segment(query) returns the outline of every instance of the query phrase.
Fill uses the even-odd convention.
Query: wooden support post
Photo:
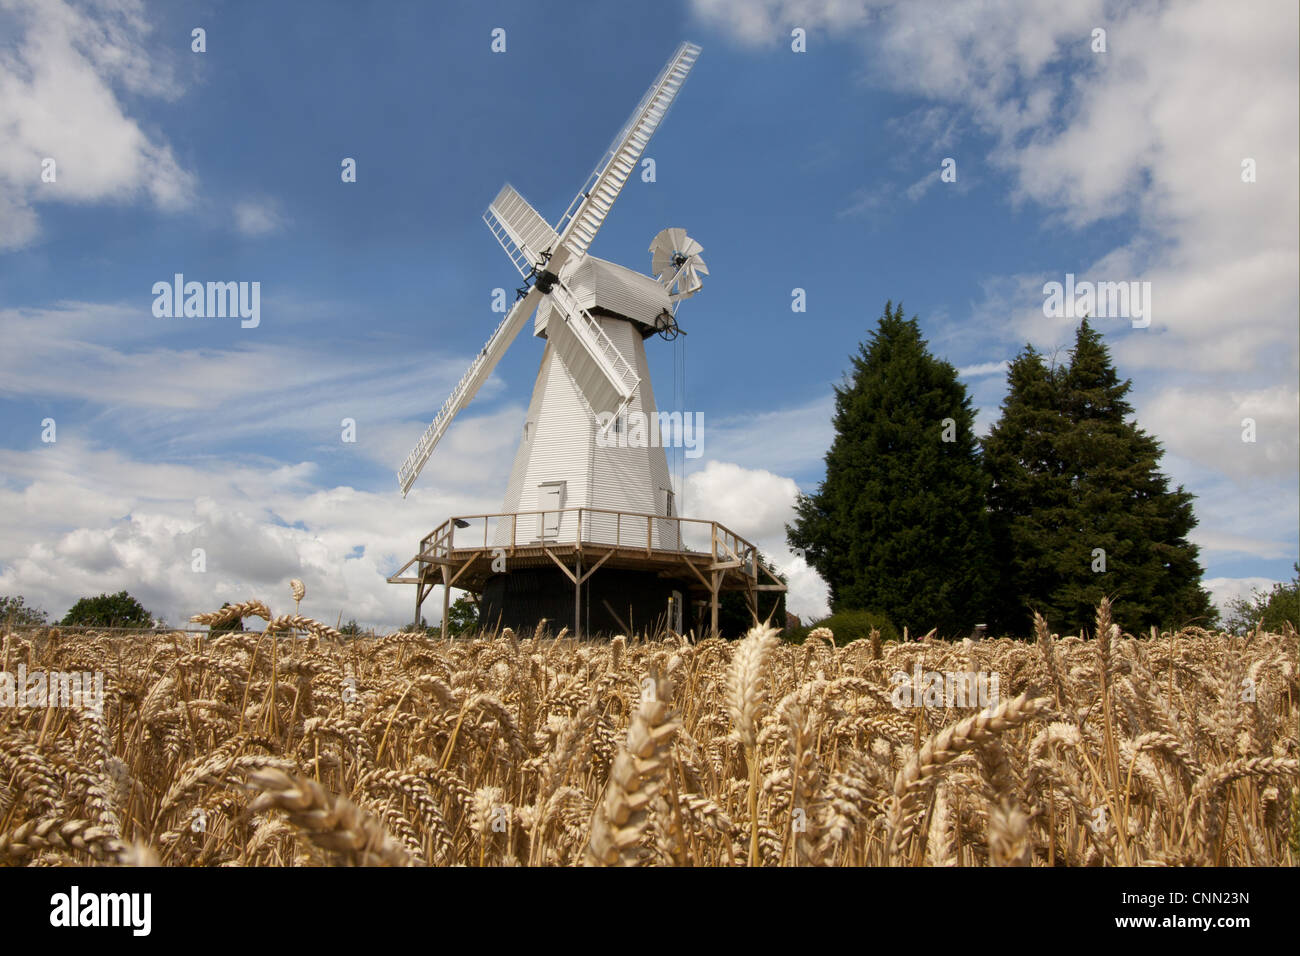
[[[413,628],[414,627],[417,631],[420,627],[422,603],[429,590],[431,590],[432,584],[425,586],[424,581],[425,573],[422,571],[417,574],[415,612]]]
[[[574,636],[581,640],[582,633],[581,624],[581,591],[583,579],[582,574],[582,567],[581,554],[576,555],[576,573],[573,578],[575,590],[574,601],[575,621]]]
[[[476,551],[467,559],[450,579],[447,583],[450,586],[454,585],[464,572],[470,568],[479,557],[483,555],[484,551]]]
[[[584,583],[615,553],[611,550],[606,552],[587,572],[579,575],[578,582]]]
[[[442,638],[446,640],[448,634],[449,597],[450,585],[450,574],[448,566],[444,564],[441,567],[444,591],[443,592],[442,611],[441,634]]]
[[[719,626],[718,622],[719,612],[719,605],[718,596],[722,577],[725,572],[719,571],[713,571],[711,574],[712,581],[711,590],[711,632],[712,636],[718,636]]]

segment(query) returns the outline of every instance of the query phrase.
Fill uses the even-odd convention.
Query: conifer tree
[[[826,478],[815,493],[798,497],[796,522],[786,528],[790,546],[800,550],[828,584],[832,609],[882,611],[900,630],[906,624],[914,633],[936,627],[945,635],[969,633],[973,624],[985,622],[992,575],[985,498],[986,481],[979,462],[969,398],[953,366],[930,355],[915,319],[904,319],[902,307],[886,303],[884,315],[852,360],[852,374],[836,390],[835,439],[826,457]]]
[[[1062,633],[1090,626],[1099,599],[1106,594],[1113,599],[1117,623],[1130,632],[1191,622],[1210,623],[1217,617],[1201,582],[1198,548],[1186,539],[1196,524],[1191,495],[1180,486],[1173,491],[1158,466],[1162,452],[1159,442],[1131,420],[1133,409],[1126,399],[1133,383],[1121,381],[1099,333],[1083,320],[1067,365],[1049,369],[1029,346],[1013,363],[1001,418],[983,442],[984,462],[991,484],[989,499],[994,547],[999,560],[999,607],[994,619],[1003,631],[1026,634],[1035,609]]]

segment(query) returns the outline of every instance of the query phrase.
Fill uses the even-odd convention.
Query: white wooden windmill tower
[[[663,442],[663,431],[684,426],[680,413],[661,415],[656,407],[643,342],[652,336],[676,337],[676,308],[702,287],[702,247],[678,227],[661,231],[651,243],[653,277],[589,255],[588,248],[695,63],[700,48],[683,42],[656,79],[554,229],[508,184],[494,198],[483,218],[525,280],[516,302],[481,350],[397,474],[404,497],[457,414],[469,403],[534,312],[534,334],[547,342],[500,514],[451,518],[422,540],[419,553],[388,580],[417,585],[416,614],[431,587],[444,584],[444,633],[448,591],[452,585],[479,595],[481,620],[488,627],[530,628],[543,618],[571,627],[576,633],[666,626],[680,631],[688,619],[683,606],[701,595],[712,607],[711,625],[716,629],[719,591],[744,589],[753,610],[757,591],[784,588],[762,565],[753,546],[716,523],[678,517]],[[414,564],[416,575],[402,576]]]

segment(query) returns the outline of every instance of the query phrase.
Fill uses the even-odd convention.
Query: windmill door
[[[538,537],[544,540],[553,539],[558,535],[561,516],[564,482],[548,482],[538,486],[538,508],[542,513],[538,515],[539,520]]]

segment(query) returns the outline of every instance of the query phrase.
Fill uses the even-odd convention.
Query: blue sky
[[[705,413],[704,457],[685,465],[682,513],[719,519],[761,544],[792,577],[792,607],[807,616],[824,608],[824,588],[781,539],[795,489],[815,487],[829,440],[830,389],[889,298],[917,314],[934,352],[960,368],[986,428],[1006,388],[1001,367],[1027,340],[1049,351],[1073,340],[1073,320],[1044,318],[1042,284],[1065,275],[1153,283],[1152,327],[1100,322],[1145,426],[1166,444],[1165,470],[1195,494],[1207,581],[1220,599],[1288,576],[1297,554],[1297,60],[1294,4],[1253,4],[1226,18],[1220,5],[955,3],[942,18],[915,4],[703,0],[680,4],[384,4],[362,16],[352,4],[161,3],[0,0],[0,240],[0,568],[0,587],[60,615],[79,594],[126,588],[174,622],[227,600],[279,596],[291,576],[308,582],[307,611],[390,626],[409,619],[410,594],[382,581],[447,514],[497,511],[542,345],[522,335],[403,501],[392,473],[499,318],[489,310],[493,288],[517,286],[517,275],[479,217],[506,180],[554,222],[667,57],[684,38],[704,47],[696,69],[649,148],[657,181],[630,180],[592,249],[597,255],[648,271],[650,237],[680,224],[702,243],[711,272],[703,292],[682,307],[686,376],[674,380],[674,346],[651,340],[651,362],[661,406],[684,384],[687,409]],[[261,282],[261,321],[154,318],[152,286],[180,271],[188,280]],[[357,182],[340,181],[342,158],[356,158]],[[1240,441],[1242,418],[1257,420],[1258,441]],[[357,442],[340,441],[342,418],[357,420]],[[1258,180],[1241,182],[1241,158],[1256,159]],[[791,312],[792,289],[806,290],[807,313]],[[791,51],[793,28],[807,30],[807,52]],[[945,157],[956,160],[957,182],[939,181]],[[40,441],[44,418],[57,422],[57,442]],[[206,52],[191,51],[192,28],[206,30]],[[492,29],[506,30],[506,52],[490,50]],[[45,157],[57,161],[55,183],[39,178]],[[1094,28],[1107,29],[1107,52],[1092,50]],[[205,549],[207,571],[192,571],[193,547]]]

